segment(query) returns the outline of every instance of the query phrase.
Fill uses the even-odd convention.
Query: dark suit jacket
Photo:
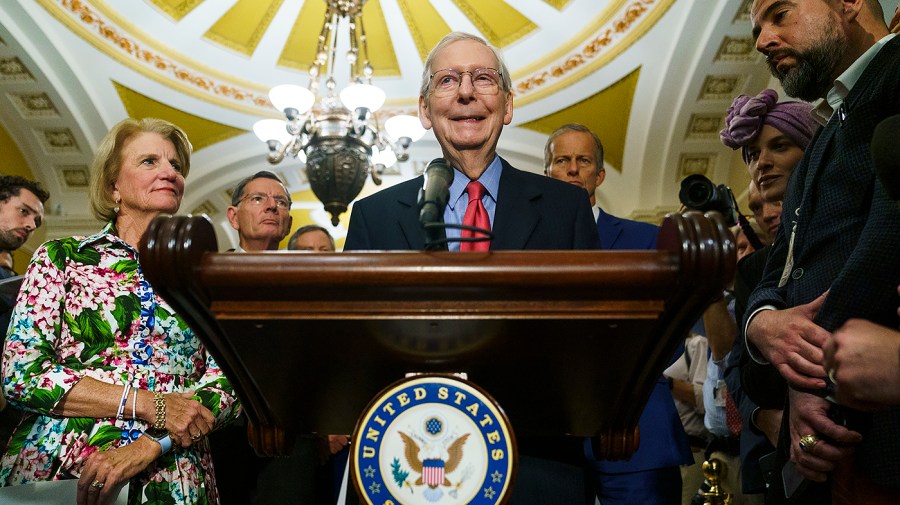
[[[888,116],[900,113],[900,37],[895,37],[873,59],[845,100],[842,108],[814,138],[791,178],[783,207],[782,224],[770,257],[782,256],[788,244],[792,227],[797,226],[793,253],[794,265],[786,285],[778,288],[782,267],[768,262],[761,285],[751,295],[747,314],[766,304],[782,309],[808,303],[829,289],[829,294],[814,322],[831,332],[850,318],[864,318],[889,327],[899,325],[897,285],[900,281],[900,240],[896,237],[900,226],[900,206],[889,198],[875,174],[869,145],[875,125]],[[863,465],[863,471],[880,483],[900,487],[900,411],[896,408],[871,415],[872,426],[856,453],[856,461]]]
[[[639,420],[640,434],[640,444],[634,455],[628,461],[595,461],[594,465],[599,472],[609,474],[627,473],[651,470],[693,463],[689,441],[679,417],[671,393],[665,380],[660,377]],[[640,250],[655,249],[658,232],[658,227],[650,224],[621,218],[607,214],[600,208],[596,226],[600,237],[600,248],[606,250]]]
[[[548,177],[517,170],[503,159],[492,231],[491,250],[544,250],[597,249],[598,239],[587,193],[582,189]],[[423,184],[423,178],[419,177],[386,189],[354,203],[344,250],[420,250],[424,248],[424,232],[419,220],[418,193]],[[582,501],[584,484],[582,470],[574,465],[582,462],[578,440],[559,437],[535,437],[518,441],[520,455],[519,479],[512,497],[512,503],[528,505],[548,502],[549,496],[560,503],[578,503]],[[566,465],[549,460],[565,461]]]
[[[490,250],[548,250],[595,249],[598,240],[587,193],[579,188],[544,176],[518,170],[501,158],[503,167],[499,182],[496,211],[492,225],[493,238]],[[423,184],[423,177],[419,177],[380,191],[353,204],[344,250],[424,250],[424,233],[419,221],[418,192]]]
[[[621,218],[605,213],[602,208],[598,208],[597,228],[600,239],[600,248],[610,250],[649,250],[656,249],[656,244],[658,232],[658,227],[650,224]]]
[[[726,379],[730,391],[735,394],[735,386],[739,386],[753,404],[750,411],[757,406],[767,409],[782,409],[786,401],[787,383],[774,366],[767,364],[760,364],[751,359],[745,349],[745,342],[742,328],[741,327],[729,360],[729,366],[726,372]],[[736,303],[735,312],[739,321],[743,319],[748,298],[755,287],[760,283],[766,263],[770,261],[784,265],[785,259],[768,259],[772,248],[769,246],[752,253],[738,263],[734,282]],[[729,383],[729,377],[732,373],[737,376]],[[739,385],[731,386],[735,382],[739,382]]]
[[[774,366],[760,364],[749,358],[742,329],[740,328],[730,353],[723,377],[732,396],[739,409],[745,427],[740,434],[740,449],[742,492],[747,493],[763,493],[766,489],[764,470],[759,463],[759,458],[776,450],[765,436],[751,428],[751,416],[757,407],[769,409],[782,409],[786,401],[787,383]],[[734,283],[735,305],[735,316],[738,321],[743,319],[748,299],[752,291],[760,282],[772,246],[767,246],[752,253],[738,262]],[[784,264],[783,257],[780,264]]]

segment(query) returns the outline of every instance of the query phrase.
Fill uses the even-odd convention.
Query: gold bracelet
[[[155,416],[154,428],[158,430],[165,430],[166,424],[166,408],[164,394],[161,392],[154,392]]]

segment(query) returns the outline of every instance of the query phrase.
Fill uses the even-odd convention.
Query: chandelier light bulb
[[[412,143],[422,138],[427,131],[422,126],[418,117],[403,114],[405,115],[397,115],[387,119],[384,125],[386,131],[390,138],[397,141],[404,137],[408,137]]]
[[[296,109],[299,114],[304,114],[310,110],[315,100],[315,95],[308,89],[301,86],[290,84],[284,84],[273,87],[269,93],[269,98],[275,108],[281,111],[291,108]]]
[[[293,137],[287,131],[285,121],[274,119],[263,119],[255,123],[253,127],[253,131],[260,140],[264,142],[271,140],[275,140],[279,142],[283,145],[287,144]]]
[[[378,163],[384,165],[387,169],[394,165],[397,161],[397,157],[390,145],[386,147],[378,152]]]
[[[372,112],[378,111],[384,103],[386,98],[385,92],[374,85],[357,83],[354,83],[347,86],[341,91],[340,96],[341,101],[348,110],[353,111],[359,108],[365,108]]]

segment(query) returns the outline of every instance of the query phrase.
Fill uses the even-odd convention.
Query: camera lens
[[[687,199],[696,206],[701,205],[709,200],[711,195],[709,186],[702,183],[695,183],[687,188]]]
[[[679,194],[679,200],[688,208],[699,210],[709,210],[705,208],[715,196],[716,187],[709,179],[702,175],[698,174],[694,174],[687,177],[681,182],[681,186]]]

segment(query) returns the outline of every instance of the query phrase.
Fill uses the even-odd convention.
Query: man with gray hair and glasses
[[[453,32],[444,37],[431,52],[425,62],[419,100],[419,118],[424,128],[433,130],[447,164],[452,167],[454,176],[449,189],[449,202],[443,210],[443,222],[449,225],[466,225],[488,230],[492,235],[487,240],[459,242],[460,238],[478,238],[481,234],[451,227],[445,229],[450,251],[594,249],[598,239],[587,193],[568,184],[514,168],[497,154],[496,149],[503,126],[512,122],[513,99],[509,74],[498,50],[479,37],[461,32]],[[419,177],[383,190],[354,204],[344,250],[419,250],[425,248],[425,233],[419,221],[418,191],[423,187],[423,178]]]
[[[290,214],[291,200],[288,191],[276,174],[266,171],[260,171],[240,181],[232,194],[232,205],[227,208],[227,216],[230,224],[239,233],[239,247],[237,251],[255,251],[276,250],[279,244],[289,233],[293,221]]]

